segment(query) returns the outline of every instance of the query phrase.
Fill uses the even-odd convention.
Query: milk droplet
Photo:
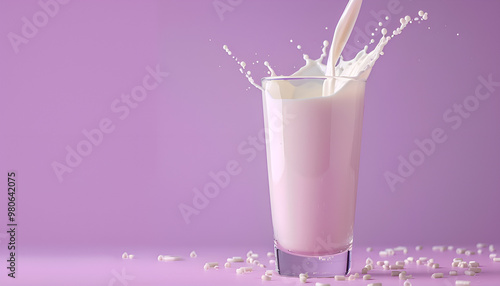
[[[387,16],[386,15],[385,20],[389,20],[389,16]]]
[[[226,52],[229,54],[227,55],[232,55],[232,52],[230,51]],[[234,58],[234,57],[233,56],[233,58]]]
[[[328,27],[325,27],[325,30],[328,30]]]
[[[374,36],[376,34],[372,33],[371,32],[371,36]]]
[[[297,45],[297,49],[301,50],[299,49],[301,49],[301,45]]]
[[[412,19],[411,18],[408,14],[406,17],[405,15],[405,21],[408,22]]]
[[[420,10],[418,13],[418,14],[421,18],[424,14],[424,11]]]
[[[276,75],[274,70],[271,67],[268,61],[265,61],[264,64],[268,69],[268,74],[271,74],[271,76],[275,76]]]
[[[427,20],[428,19],[428,15],[426,12],[422,17],[423,20]]]
[[[418,21],[419,19],[420,18],[416,17],[415,16],[414,21]]]
[[[381,26],[384,24],[381,22],[379,22],[378,25]]]
[[[459,36],[459,33],[457,33],[457,36]]]
[[[322,53],[318,59],[317,61],[320,62],[322,62],[323,58],[326,57],[327,53],[327,48],[329,44],[329,41],[325,40],[323,42]]]
[[[374,43],[374,39],[371,39],[370,42],[370,44]]]
[[[251,75],[251,71],[247,71],[247,75]]]
[[[290,39],[290,43],[294,42],[293,41],[293,39]]]
[[[385,28],[384,27],[381,31],[382,35],[384,35],[384,37],[387,33],[387,29]]]
[[[227,51],[228,50],[228,46],[227,45],[223,45],[223,49]]]
[[[246,63],[243,61],[242,60],[240,64],[243,69],[246,67]]]

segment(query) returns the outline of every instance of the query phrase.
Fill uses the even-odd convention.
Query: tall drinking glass
[[[326,277],[349,274],[350,269],[359,164],[364,102],[365,81],[353,78],[339,77],[267,77],[262,79],[264,116],[266,131],[266,149],[276,261],[276,267],[279,274],[287,276],[297,276],[301,273],[306,273],[311,277]],[[333,84],[335,93],[323,97],[323,84]]]

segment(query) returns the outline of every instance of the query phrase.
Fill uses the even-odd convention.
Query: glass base
[[[351,267],[351,249],[334,255],[322,256],[302,256],[290,253],[280,249],[275,245],[276,266],[276,270],[280,275],[297,277],[302,273],[307,273],[309,277],[332,277],[336,275],[345,275],[349,274]]]

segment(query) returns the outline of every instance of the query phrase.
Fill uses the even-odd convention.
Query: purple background
[[[252,88],[238,70],[239,66],[221,48],[226,43],[237,57],[246,61],[256,80],[266,75],[261,62],[268,59],[278,74],[290,74],[303,63],[297,44],[314,59],[319,55],[323,40],[330,40],[346,1],[232,1],[232,9],[219,16],[211,1],[74,1],[59,5],[59,11],[16,52],[8,38],[10,31],[22,36],[23,17],[30,19],[43,8],[35,1],[1,0],[0,5],[0,96],[0,170],[5,178],[8,170],[18,171],[18,243],[24,252],[84,249],[91,251],[112,247],[120,249],[148,247],[167,249],[182,247],[273,247],[265,151],[256,151],[255,159],[238,152],[238,147],[263,128],[262,103],[259,90]],[[387,26],[391,32],[402,15],[410,14],[413,18],[420,9],[429,12],[429,21],[409,25],[402,34],[391,41],[373,70],[367,85],[354,243],[360,245],[473,244],[477,242],[500,243],[500,229],[495,227],[500,216],[500,178],[499,87],[454,131],[442,118],[445,111],[475,93],[479,75],[500,82],[498,49],[499,1],[484,1],[478,6],[472,1],[421,1],[399,0],[402,12],[392,15]],[[416,147],[414,140],[428,138],[434,128],[442,128],[447,137],[414,173],[392,191],[384,178],[384,171],[398,172],[398,156],[408,157]],[[187,224],[179,211],[179,204],[192,204],[195,188],[200,189],[213,180],[208,173],[222,171],[231,160],[238,161],[242,171]],[[114,128],[71,173],[65,173],[60,183],[51,165],[55,161],[64,163],[68,145],[74,148],[85,138],[81,131],[97,128],[103,118],[110,118]],[[141,83],[149,67],[157,67],[170,74],[122,121],[110,107],[112,103]],[[362,30],[374,20],[373,13],[387,9],[388,1],[365,1],[356,26]],[[3,186],[0,198],[0,233],[5,233],[7,195]],[[7,254],[5,237],[0,234],[0,258]],[[363,46],[351,38],[350,46]]]

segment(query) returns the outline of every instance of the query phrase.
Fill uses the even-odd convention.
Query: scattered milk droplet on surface
[[[381,26],[384,24],[381,22],[379,22],[378,25]]]
[[[418,13],[418,14],[421,18],[424,14],[424,11],[420,10]]]
[[[389,20],[389,16],[387,16],[386,15],[385,20]]]
[[[297,49],[301,50],[299,49],[301,49],[301,45],[297,45]]]

